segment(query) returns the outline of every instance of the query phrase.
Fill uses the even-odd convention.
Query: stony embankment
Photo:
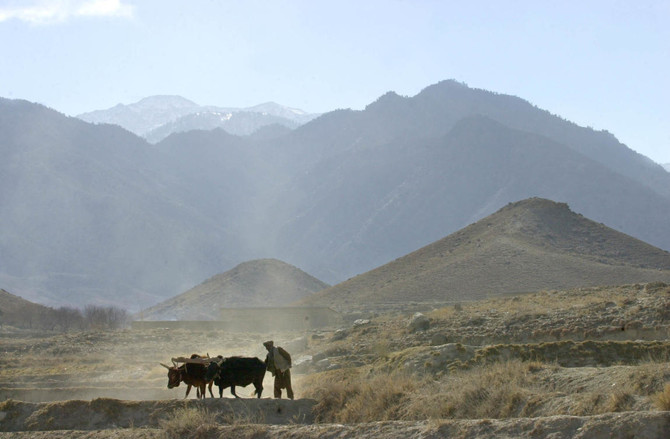
[[[250,424],[228,425],[205,424],[197,428],[186,437],[196,437],[200,439],[231,437],[262,439],[333,439],[347,437],[355,437],[361,439],[406,439],[435,439],[449,437],[516,439],[532,438],[573,439],[626,439],[636,437],[651,439],[665,439],[670,428],[670,412],[624,412],[592,416],[555,416],[539,418],[428,421],[414,422],[391,421],[354,424],[267,425]],[[0,432],[0,439],[162,439],[166,437],[165,430],[150,428],[135,428],[123,429],[114,428],[95,431],[84,430],[30,431],[6,433]]]

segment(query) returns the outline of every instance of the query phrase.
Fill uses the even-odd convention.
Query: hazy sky
[[[0,0],[0,96],[39,102],[69,115],[133,102],[154,94],[177,94],[204,105],[243,107],[271,101],[317,113],[340,108],[361,109],[389,90],[411,97],[427,86],[445,79],[455,79],[474,87],[517,96],[576,123],[612,132],[619,140],[656,161],[670,164],[670,0],[541,1],[357,0],[322,1],[318,0],[272,1],[240,0],[201,1],[153,0]]]

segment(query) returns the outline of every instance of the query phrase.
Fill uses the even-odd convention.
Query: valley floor
[[[542,292],[439,307],[418,316],[398,310],[358,315],[343,327],[298,333],[249,333],[162,329],[48,334],[4,328],[0,334],[0,437],[156,438],[161,437],[289,437],[293,438],[340,437],[384,438],[491,437],[635,437],[664,438],[670,428],[670,285],[653,284]],[[168,390],[165,370],[158,362],[169,363],[171,357],[193,354],[264,356],[263,342],[271,337],[293,355],[295,401],[270,399],[273,378],[266,374],[264,399],[250,399],[251,389],[237,389],[244,399],[218,398],[197,401],[193,393],[184,401],[184,387]]]

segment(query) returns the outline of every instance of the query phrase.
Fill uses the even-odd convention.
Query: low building
[[[306,330],[341,326],[343,322],[342,317],[337,311],[327,307],[268,307],[264,308],[225,308],[220,310],[220,320],[210,321],[132,321],[132,329],[152,329],[159,328],[239,331],[240,332],[261,332],[299,330]]]

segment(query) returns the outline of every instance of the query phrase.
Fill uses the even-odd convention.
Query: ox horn
[[[163,363],[158,363],[169,370],[170,369],[171,369],[170,367]]]

